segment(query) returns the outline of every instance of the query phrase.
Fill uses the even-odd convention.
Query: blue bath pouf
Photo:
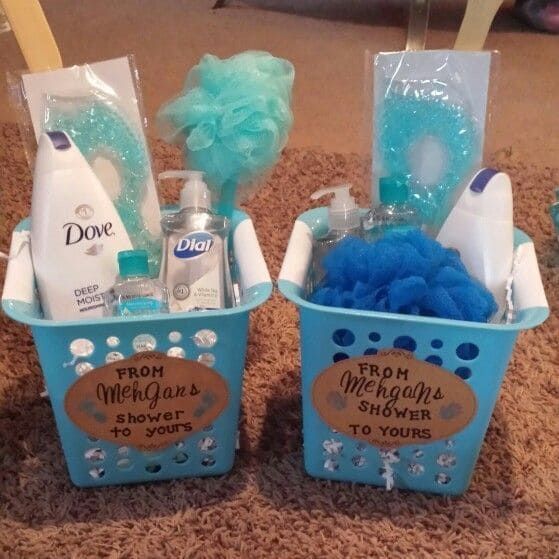
[[[487,322],[497,309],[493,295],[481,284],[469,275],[456,251],[444,247],[417,229],[402,233],[392,232],[372,244],[355,237],[347,237],[326,255],[323,262],[326,277],[310,296],[310,301],[317,304],[344,308],[416,315],[479,322]]]

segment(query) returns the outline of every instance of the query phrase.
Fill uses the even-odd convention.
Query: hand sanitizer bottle
[[[160,278],[168,287],[170,294],[170,312],[201,310],[221,309],[233,306],[233,292],[228,257],[229,220],[224,216],[217,215],[211,211],[211,193],[203,178],[203,173],[196,171],[169,171],[160,174],[158,179],[186,179],[180,195],[180,211],[165,215],[161,222],[164,235],[163,251]]]
[[[409,189],[404,177],[384,177],[379,180],[379,191],[380,205],[372,209],[367,215],[363,221],[364,234],[366,239],[370,241],[376,240],[389,231],[404,231],[415,227],[420,228],[422,224],[418,212],[410,205],[407,202],[409,195]]]
[[[127,250],[118,253],[119,275],[113,287],[105,293],[105,316],[141,316],[169,312],[168,301],[168,291],[165,285],[157,279],[149,278],[148,253],[144,250]]]
[[[322,280],[325,274],[322,265],[325,255],[344,238],[350,235],[362,237],[362,228],[359,208],[354,197],[350,194],[351,184],[343,185],[320,189],[311,195],[311,199],[316,200],[327,194],[334,194],[328,209],[328,221],[329,229],[327,234],[315,240],[308,288],[310,293]]]

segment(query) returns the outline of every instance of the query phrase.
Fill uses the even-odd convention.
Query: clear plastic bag
[[[148,250],[151,270],[155,273],[159,265],[161,232],[159,202],[152,173],[150,157],[144,133],[146,122],[142,109],[138,76],[132,56],[45,72],[12,74],[9,78],[11,97],[19,116],[19,123],[29,164],[33,168],[36,144],[43,131],[63,130],[70,135],[95,172],[114,202],[134,246]]]
[[[496,52],[427,51],[380,53],[368,58],[373,67],[372,78],[368,91],[375,123],[369,129],[372,140],[372,199],[376,200],[379,179],[383,177],[397,177],[406,181],[410,190],[409,204],[414,205],[428,229],[437,230],[469,179],[482,165],[486,122],[489,117],[490,78],[494,72]]]

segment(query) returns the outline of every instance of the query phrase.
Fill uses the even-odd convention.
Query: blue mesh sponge
[[[310,296],[310,301],[321,305],[363,310],[369,310],[479,322],[487,322],[498,308],[491,293],[482,285],[468,274],[456,251],[446,248],[417,229],[402,233],[392,232],[372,244],[355,237],[347,237],[326,255],[322,264],[326,274],[324,280]]]

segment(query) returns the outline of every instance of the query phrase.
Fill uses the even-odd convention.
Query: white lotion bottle
[[[35,167],[31,209],[31,243],[32,259],[44,317],[55,320],[71,320],[102,317],[104,310],[104,292],[112,286],[118,271],[117,262],[118,252],[133,249],[128,234],[108,194],[84,157],[66,133],[56,131],[44,133],[40,137]]]
[[[477,173],[463,192],[438,233],[437,239],[443,246],[456,249],[469,273],[483,284],[494,296],[498,306],[498,310],[494,317],[494,321],[500,321],[506,308],[506,283],[511,273],[514,249],[513,204],[511,181],[507,174],[490,168],[484,168]]]

